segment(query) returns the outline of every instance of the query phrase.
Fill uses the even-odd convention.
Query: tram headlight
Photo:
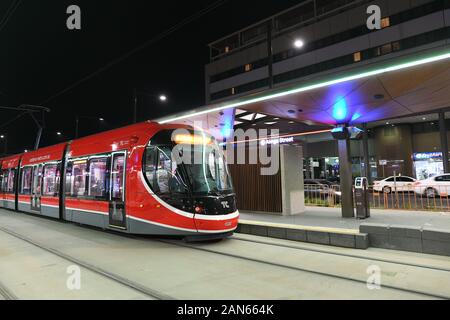
[[[200,214],[204,213],[204,208],[198,205],[194,208],[195,213]]]
[[[177,134],[173,139],[174,142],[178,144],[200,145],[207,145],[212,143],[212,138],[207,136],[198,135],[186,134]]]

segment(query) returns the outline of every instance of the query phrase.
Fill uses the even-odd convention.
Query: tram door
[[[42,184],[42,177],[43,165],[35,165],[33,168],[33,179],[32,183],[31,204],[31,210],[34,211],[41,212],[41,206]]]
[[[126,156],[125,152],[112,153],[110,184],[110,191],[109,220],[110,226],[115,228],[126,229],[127,225],[126,217],[125,202],[125,185],[126,163]]]

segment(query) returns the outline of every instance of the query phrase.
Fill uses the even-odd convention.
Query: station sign
[[[442,160],[442,156],[443,156],[442,152],[430,152],[426,153],[414,153],[413,157],[414,161],[418,161],[431,160],[431,159],[436,160]]]
[[[260,145],[262,146],[273,145],[277,145],[290,144],[294,143],[294,137],[292,136],[290,137],[283,137],[267,139],[264,139],[260,141]]]

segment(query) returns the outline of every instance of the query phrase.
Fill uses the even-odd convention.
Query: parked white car
[[[431,198],[440,197],[438,196],[444,197],[448,197],[450,194],[450,174],[446,174],[442,175],[439,175],[425,180],[417,181],[415,185],[414,191],[418,194]]]
[[[374,182],[374,192],[383,192],[389,194],[393,192],[409,192],[414,191],[415,184],[417,180],[413,178],[405,176],[399,176],[395,177],[393,176],[383,180]]]

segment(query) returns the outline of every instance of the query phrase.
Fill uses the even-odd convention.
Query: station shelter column
[[[350,151],[350,138],[342,140],[338,140],[339,161],[340,167],[340,180],[341,194],[342,216],[344,218],[354,218],[355,216],[354,210],[353,191],[353,186],[352,167]]]
[[[446,125],[445,112],[441,111],[439,114],[439,121],[440,135],[441,145],[443,164],[444,173],[450,173],[449,151],[448,144],[447,127]]]
[[[282,213],[284,216],[297,215],[305,212],[304,178],[303,175],[303,147],[290,145],[282,145],[280,149],[280,167],[282,191]]]

